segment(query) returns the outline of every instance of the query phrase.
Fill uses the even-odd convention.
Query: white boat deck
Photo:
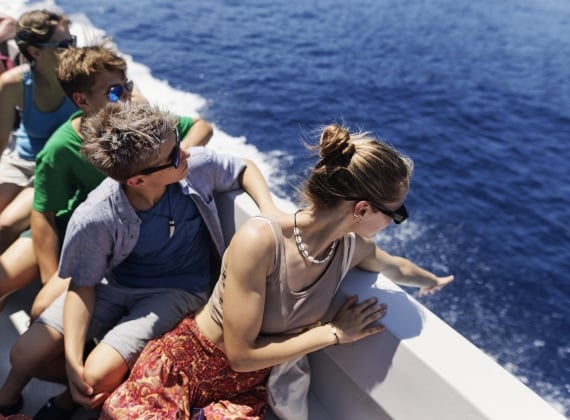
[[[12,345],[18,336],[25,331],[29,322],[29,318],[28,314],[33,298],[39,289],[39,279],[38,281],[21,290],[16,292],[8,297],[6,301],[6,305],[0,317],[0,335],[1,339],[0,350],[0,381],[4,381],[10,369],[9,355]],[[32,416],[52,397],[58,395],[64,388],[64,386],[48,382],[33,379],[23,391],[24,405],[21,414]],[[77,411],[73,418],[74,420],[89,419],[93,419],[97,418],[97,412],[91,412],[82,409]]]

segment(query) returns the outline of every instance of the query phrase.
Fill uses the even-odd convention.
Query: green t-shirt
[[[78,111],[52,134],[45,146],[37,156],[35,173],[33,209],[43,213],[52,212],[66,224],[72,213],[79,204],[86,199],[87,195],[106,177],[80,154],[82,140],[72,127],[72,120],[83,115],[83,111]],[[181,138],[185,137],[193,123],[192,118],[180,116],[178,127]]]

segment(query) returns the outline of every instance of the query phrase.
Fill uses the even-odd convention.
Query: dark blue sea
[[[356,129],[368,130],[410,155],[417,166],[408,202],[412,219],[379,235],[378,243],[390,252],[403,255],[440,274],[455,273],[456,281],[441,293],[421,300],[424,304],[566,415],[570,416],[570,30],[570,3],[566,0],[248,0],[214,0],[199,2],[160,2],[153,0],[102,0],[87,2],[56,0],[56,4],[69,14],[82,14],[114,40],[120,50],[132,57],[131,76],[152,87],[142,93],[188,115],[199,115],[216,125],[215,141],[230,151],[236,148],[262,164],[276,194],[295,200],[294,186],[312,164],[301,139],[312,139],[321,126],[338,120]]]

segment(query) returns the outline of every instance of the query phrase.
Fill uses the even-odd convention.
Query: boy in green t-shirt
[[[130,100],[133,84],[126,76],[127,63],[114,51],[102,45],[67,50],[59,56],[58,78],[65,92],[81,110],[75,114],[53,134],[36,160],[35,191],[31,219],[32,237],[42,280],[47,282],[57,270],[59,251],[67,223],[73,211],[102,180],[104,176],[80,154],[82,140],[79,129],[83,117],[96,113],[108,103],[120,100]],[[211,136],[212,130],[211,126],[203,120],[180,117],[178,127],[182,140],[182,146],[187,147],[206,144]],[[61,281],[49,282],[37,296],[31,313],[36,316],[65,289]]]

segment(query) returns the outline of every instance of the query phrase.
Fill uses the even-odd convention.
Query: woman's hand
[[[454,280],[454,276],[452,275],[442,277],[436,277],[436,282],[433,284],[428,286],[424,286],[420,288],[418,296],[422,297],[428,294],[433,294],[438,291],[439,291],[448,284]]]
[[[386,304],[381,304],[377,303],[377,298],[369,298],[358,304],[358,296],[353,296],[348,298],[338,311],[331,323],[336,327],[339,344],[352,343],[370,335],[383,332],[386,328],[382,325],[371,325],[385,316],[387,309]]]

